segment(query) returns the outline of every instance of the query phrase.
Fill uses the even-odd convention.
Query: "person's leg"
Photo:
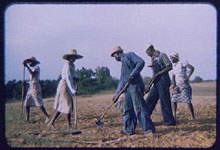
[[[30,107],[28,106],[26,106],[26,121],[29,121],[30,111]]]
[[[68,126],[69,130],[71,127],[71,113],[69,113],[65,116],[67,116]]]
[[[192,119],[195,119],[194,113],[194,109],[192,103],[190,103],[189,102],[188,107],[191,113]]]
[[[44,106],[40,106],[40,108],[44,115],[48,118],[49,118],[49,115],[46,110]]]
[[[50,120],[47,124],[48,127],[53,126],[53,125],[55,121],[61,113],[58,111],[56,111]]]
[[[171,101],[169,87],[162,79],[158,85],[159,92],[159,96],[161,103],[160,102],[161,106],[161,107],[164,123],[164,125],[175,125],[176,123],[176,122],[173,115],[171,105]]]
[[[174,115],[175,120],[176,118],[177,107],[177,103],[176,102],[172,102],[172,108]]]
[[[124,130],[123,128],[123,130],[126,134],[130,135],[134,133],[137,123],[137,119],[134,111],[133,108],[132,100],[130,95],[129,90],[130,86],[127,90],[126,94],[125,95],[125,102],[123,112]]]
[[[159,96],[158,90],[155,85],[154,85],[150,91],[149,95],[147,96],[146,101],[145,101],[148,107],[150,115],[151,115],[156,106],[157,102],[158,102]]]
[[[150,133],[147,131],[154,132],[155,132],[155,128],[151,119],[148,106],[146,104],[143,98],[143,94],[138,90],[138,86],[136,85],[132,86],[134,87],[130,87],[133,88],[130,93],[131,95],[132,100],[135,114],[137,118],[140,123],[141,126],[144,133]]]
[[[49,120],[49,115],[46,110],[44,106],[40,106],[40,108],[43,113],[46,117],[45,123],[47,123]]]
[[[29,121],[30,109],[30,107],[28,106],[26,106],[26,121]]]

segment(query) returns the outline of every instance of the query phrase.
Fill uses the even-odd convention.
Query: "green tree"
[[[96,73],[95,71],[95,76],[97,80],[97,84],[99,85],[101,89],[104,89],[112,86],[111,85],[112,78],[110,74],[110,69],[109,71],[108,67],[98,67],[95,69]]]
[[[199,76],[195,76],[194,80],[192,82],[196,83],[201,82],[203,82],[203,79]]]
[[[77,85],[78,93],[81,94],[91,94],[97,91],[96,80],[94,77],[95,73],[91,70],[93,69],[86,69],[83,67],[82,69],[78,70],[76,70],[76,75],[79,79],[78,83],[77,81]]]

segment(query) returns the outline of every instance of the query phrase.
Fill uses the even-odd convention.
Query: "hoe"
[[[126,90],[129,85],[129,83],[126,83],[126,84],[120,92],[114,99],[113,101],[103,113],[100,117],[96,123],[96,125],[101,126],[105,125],[104,124],[101,120],[105,117],[104,116],[112,106],[113,104],[117,102],[121,94]]]

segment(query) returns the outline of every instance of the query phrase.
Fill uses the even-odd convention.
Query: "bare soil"
[[[178,147],[187,148],[205,148],[210,147],[215,143],[216,135],[216,82],[209,82],[207,83],[196,83],[192,84],[193,93],[193,97],[192,101],[196,119],[192,120],[187,104],[178,104],[177,125],[168,127],[163,125],[163,121],[159,101],[151,117],[156,127],[156,134],[144,135],[143,136],[141,128],[138,124],[135,134],[130,136],[120,134],[120,132],[123,127],[122,113],[114,105],[105,116],[103,120],[104,126],[99,127],[95,123],[102,113],[110,104],[115,91],[104,92],[105,93],[88,96],[80,96],[77,98],[78,118],[78,125],[77,130],[82,131],[82,134],[77,135],[73,135],[65,133],[55,134],[45,134],[57,131],[62,132],[67,132],[67,121],[65,115],[61,115],[55,123],[55,131],[52,129],[47,129],[44,122],[45,118],[38,108],[31,108],[31,122],[21,121],[20,117],[21,109],[21,102],[10,103],[6,104],[6,137],[9,145],[13,147],[137,147],[157,147],[164,148],[170,147],[174,148]],[[48,98],[43,100],[47,111],[51,114],[54,112],[53,107],[54,98]],[[72,116],[72,124],[74,124],[74,113]],[[25,114],[24,112],[23,119]]]

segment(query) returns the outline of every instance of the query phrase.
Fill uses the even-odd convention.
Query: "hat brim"
[[[178,59],[180,58],[178,56],[170,55],[170,57]]]
[[[78,55],[73,54],[75,55],[71,54],[65,54],[64,56],[63,54],[63,59],[66,59],[67,60],[71,58],[78,59],[84,58],[83,57],[83,56],[76,54]]]
[[[40,64],[40,62],[36,60],[30,59],[26,59],[27,62],[33,62],[37,64]]]
[[[121,50],[115,51],[111,53],[111,57],[115,57],[113,55],[118,52],[123,52],[122,48]]]

